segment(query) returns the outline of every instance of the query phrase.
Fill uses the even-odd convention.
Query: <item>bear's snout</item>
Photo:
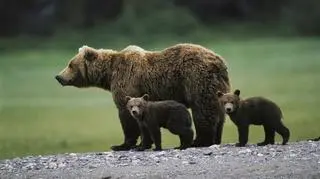
[[[230,113],[233,112],[234,108],[233,104],[231,103],[226,103],[224,107],[226,112],[226,113]]]
[[[59,83],[63,86],[67,85],[68,82],[61,77],[60,75],[56,75],[55,78]]]
[[[138,113],[138,112],[134,110],[133,109],[132,114],[136,116]]]

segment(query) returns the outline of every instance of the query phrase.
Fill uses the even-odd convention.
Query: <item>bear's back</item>
[[[172,111],[176,111],[178,110],[183,111],[187,110],[186,106],[185,105],[173,100],[165,100],[161,101],[149,101],[147,107],[154,110],[158,110],[160,112],[168,112],[174,110]]]
[[[166,100],[162,101],[148,101],[146,112],[146,115],[153,119],[150,120],[156,120],[160,123],[162,123],[162,124],[167,122],[167,120],[187,120],[184,122],[188,123],[186,124],[191,123],[191,116],[187,109],[185,105],[173,100]]]
[[[264,121],[278,119],[282,117],[282,113],[280,108],[272,101],[263,97],[251,97],[241,101],[241,107],[242,111],[241,112],[246,115],[250,119],[253,124],[258,123],[260,123]]]

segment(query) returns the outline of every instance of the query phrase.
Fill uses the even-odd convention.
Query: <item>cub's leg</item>
[[[239,125],[241,126],[237,126],[238,130],[239,139],[239,143],[236,143],[237,148],[238,147],[242,147],[246,145],[248,141],[249,125]]]
[[[276,128],[276,132],[280,134],[282,136],[283,140],[282,145],[285,145],[289,140],[290,136],[290,132],[288,128],[284,126],[284,125],[280,120],[280,122]]]

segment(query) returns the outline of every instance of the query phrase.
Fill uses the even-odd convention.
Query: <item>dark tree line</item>
[[[316,0],[215,0],[22,0],[0,0],[0,19],[2,23],[0,30],[0,36],[12,36],[21,33],[28,33],[40,35],[51,35],[54,31],[55,27],[64,25],[79,28],[89,28],[99,23],[114,21],[125,14],[130,17],[133,14],[138,17],[147,16],[157,11],[162,8],[185,8],[189,10],[192,16],[199,20],[202,24],[211,24],[228,21],[233,22],[255,21],[262,22],[271,22],[283,20],[290,25],[295,27],[302,32],[313,34],[320,34],[320,1]]]

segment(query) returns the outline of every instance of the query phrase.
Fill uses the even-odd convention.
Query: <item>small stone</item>
[[[34,168],[35,164],[33,163],[28,163],[27,165],[22,167],[23,170],[32,170]]]
[[[59,165],[58,163],[58,168],[62,168],[66,167],[66,164],[64,163],[60,163]]]
[[[238,152],[240,154],[250,153],[253,152],[249,149],[245,149]]]
[[[166,152],[164,151],[159,151],[161,152],[157,152],[156,156],[162,156],[166,154]]]
[[[106,153],[107,155],[105,156],[110,158],[114,156],[112,153]]]
[[[95,165],[89,165],[89,169],[94,169],[98,167]]]
[[[57,164],[53,162],[51,162],[50,164],[49,162],[48,168],[51,169],[55,169],[57,166]]]
[[[291,154],[288,156],[292,157],[296,157],[298,155],[294,154]]]
[[[187,161],[182,161],[182,164],[189,164],[189,162]]]
[[[189,164],[196,164],[196,162],[194,161],[189,161]]]
[[[211,151],[206,151],[202,154],[209,156],[212,155],[213,152]]]
[[[9,164],[6,164],[3,169],[13,169],[14,167]]]
[[[133,160],[132,159],[132,164],[137,165],[139,162],[139,160],[137,159]]]
[[[256,155],[260,157],[265,156],[263,154],[259,153]]]
[[[208,148],[213,149],[217,149],[221,146],[219,145],[218,145],[214,144],[216,145],[212,145]]]
[[[105,177],[100,178],[102,179],[111,179],[113,177],[109,176],[105,176]]]
[[[76,154],[75,153],[71,153],[68,155],[72,156],[76,156]]]

